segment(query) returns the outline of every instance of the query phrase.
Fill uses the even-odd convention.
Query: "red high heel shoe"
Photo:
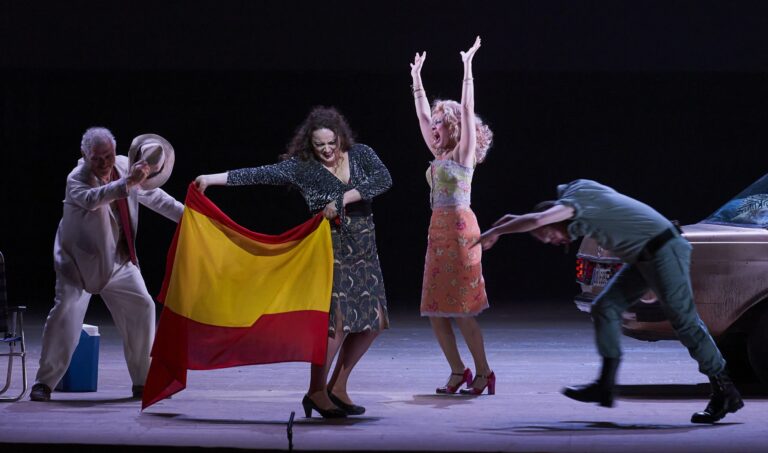
[[[466,368],[463,373],[451,373],[451,376],[462,376],[462,380],[456,386],[452,386],[447,384],[444,386],[436,389],[436,393],[441,394],[455,394],[460,387],[465,384],[469,386],[472,383],[473,379],[472,373],[470,369]]]
[[[481,388],[477,388],[472,385],[468,385],[468,388],[460,390],[460,393],[466,395],[481,395],[487,386],[488,391],[488,395],[495,395],[495,388],[496,380],[495,373],[491,372],[488,376],[477,374],[474,379],[481,378],[486,378],[486,384]],[[475,382],[473,380],[472,384]]]

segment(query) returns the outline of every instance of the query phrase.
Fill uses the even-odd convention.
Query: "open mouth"
[[[437,145],[440,141],[440,134],[436,131],[434,132],[433,133],[433,144]]]
[[[336,150],[321,150],[317,155],[318,158],[321,159],[326,162],[331,162],[335,160],[336,156]]]

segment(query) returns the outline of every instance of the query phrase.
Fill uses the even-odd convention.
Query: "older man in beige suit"
[[[54,264],[56,275],[55,301],[44,326],[39,370],[30,397],[33,401],[49,401],[53,389],[65,373],[78,342],[82,324],[92,294],[99,294],[106,304],[123,339],[125,357],[132,382],[133,397],[140,397],[148,370],[155,326],[155,308],[139,269],[134,244],[138,221],[138,207],[140,203],[176,222],[181,218],[184,206],[158,187],[169,176],[173,161],[173,148],[161,137],[149,134],[135,138],[129,154],[137,161],[132,163],[127,156],[116,156],[114,135],[106,128],[90,128],[84,133],[81,144],[82,158],[68,176],[62,217],[54,242]],[[152,159],[145,158],[151,153]]]

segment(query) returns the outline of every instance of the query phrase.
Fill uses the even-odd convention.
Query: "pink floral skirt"
[[[477,315],[489,306],[486,294],[481,264],[482,250],[480,245],[470,246],[480,237],[480,229],[473,211],[469,208],[451,207],[433,209],[429,229],[420,310],[422,316],[432,316],[453,317]]]

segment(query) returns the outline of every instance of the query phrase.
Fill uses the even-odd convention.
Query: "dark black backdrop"
[[[27,6],[11,0],[0,2],[0,52],[2,181],[0,197],[0,249],[7,258],[10,297],[42,313],[49,308],[53,292],[52,243],[61,210],[65,177],[78,159],[80,135],[87,126],[104,125],[116,134],[119,153],[125,153],[132,137],[145,132],[161,133],[177,150],[175,173],[163,189],[182,200],[188,183],[198,174],[273,162],[313,104],[334,105],[346,114],[360,141],[374,147],[393,175],[394,187],[374,202],[382,266],[392,305],[418,304],[429,211],[425,172],[430,156],[421,139],[413,110],[408,65],[416,51],[428,50],[423,76],[429,98],[460,96],[461,62],[458,53],[481,34],[484,43],[475,60],[476,109],[495,131],[495,146],[475,174],[472,203],[483,229],[505,212],[523,212],[538,200],[554,197],[555,185],[581,177],[597,179],[654,206],[667,216],[689,224],[700,220],[766,171],[766,102],[768,98],[768,9],[758,3],[529,1],[412,2],[322,1],[37,2]],[[535,298],[569,298],[573,293],[573,249],[568,255],[523,236],[505,238],[483,258],[490,300],[512,304]],[[298,194],[281,188],[211,188],[207,194],[241,224],[256,230],[276,233],[306,218],[306,208]],[[157,293],[174,224],[144,208],[138,238],[142,268],[151,292]]]

